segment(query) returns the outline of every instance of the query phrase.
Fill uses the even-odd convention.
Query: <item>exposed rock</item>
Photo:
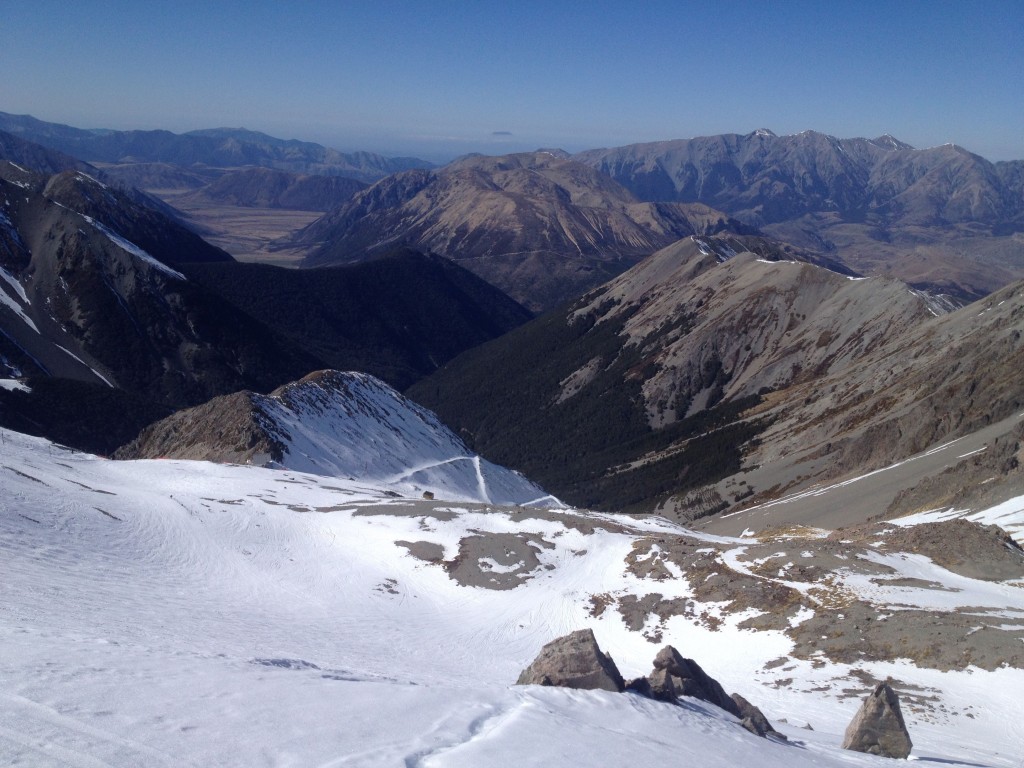
[[[654,669],[647,679],[647,689],[651,698],[661,701],[671,702],[675,702],[679,694],[673,681],[671,673],[664,669]]]
[[[739,710],[743,727],[761,737],[766,737],[770,734],[785,741],[785,736],[777,732],[758,707],[752,704],[739,694],[733,693],[731,698]]]
[[[533,684],[581,689],[598,689],[619,692],[625,690],[625,684],[611,657],[601,651],[592,630],[583,629],[553,640],[543,647],[537,657],[521,674],[516,684],[521,685]]]
[[[631,692],[647,698],[655,698],[648,678],[644,677],[640,677],[629,681],[626,685],[625,692]]]
[[[894,758],[907,758],[912,748],[912,743],[903,719],[897,695],[886,682],[877,685],[873,692],[866,700],[846,730],[842,747],[845,749]]]
[[[671,701],[680,696],[689,696],[709,702],[729,712],[739,718],[743,718],[737,705],[716,680],[710,676],[693,660],[684,658],[672,645],[666,645],[656,656],[654,662],[654,670],[648,677],[654,698]]]

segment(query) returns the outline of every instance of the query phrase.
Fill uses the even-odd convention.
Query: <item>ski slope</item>
[[[840,751],[841,733],[859,705],[860,696],[843,697],[829,686],[837,670],[793,659],[787,673],[800,684],[779,688],[763,665],[787,653],[789,641],[782,633],[740,630],[734,616],[715,631],[677,617],[666,624],[665,638],[733,690],[752,700],[791,740],[788,745],[755,738],[723,712],[691,700],[677,707],[628,695],[511,685],[545,642],[588,625],[628,678],[647,673],[661,643],[652,643],[611,611],[593,616],[591,596],[608,592],[650,593],[653,586],[622,568],[638,537],[682,530],[663,520],[392,499],[370,484],[291,471],[184,461],[113,462],[61,448],[43,440],[0,431],[0,765],[35,766],[520,766],[665,764],[877,767],[882,759]],[[946,674],[895,661],[868,665],[874,675],[892,674],[939,697],[942,704],[925,717],[908,716],[915,758],[948,764],[1019,767],[1024,736],[1023,672],[1014,668]],[[465,539],[482,535],[524,537],[539,563],[511,590],[461,584],[439,565],[413,555],[410,542],[429,542],[453,561]],[[484,570],[519,572],[501,548],[478,558]],[[667,597],[691,595],[684,579],[655,585]],[[1006,610],[1024,611],[1024,588],[1018,598]],[[739,548],[746,540],[706,537]],[[970,717],[954,713],[970,703]]]

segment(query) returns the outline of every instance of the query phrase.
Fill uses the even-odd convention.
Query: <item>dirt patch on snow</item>
[[[498,590],[507,590],[517,588],[538,569],[542,567],[538,557],[538,552],[555,546],[536,535],[526,534],[490,533],[465,537],[460,542],[459,553],[454,560],[443,563],[450,577],[462,586],[470,586]]]

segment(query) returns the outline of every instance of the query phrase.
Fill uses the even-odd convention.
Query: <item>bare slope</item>
[[[284,171],[264,168],[248,168],[223,172],[217,179],[185,196],[174,199],[175,205],[193,208],[202,205],[229,205],[254,208],[278,208],[311,211],[328,211],[342,204],[368,185],[355,179],[343,177],[292,173]]]
[[[838,378],[872,348],[882,344],[895,328],[907,328],[930,319],[939,307],[896,281],[858,279],[795,259],[806,256],[756,238],[740,239],[723,235],[713,238],[688,238],[660,251],[615,280],[560,311],[548,314],[499,340],[462,357],[410,390],[412,396],[470,435],[474,446],[508,465],[518,467],[573,503],[609,509],[650,509],[657,500],[689,488],[698,488],[741,469],[743,445],[784,412],[766,411],[757,418],[740,417],[766,394],[835,373]]]
[[[825,376],[772,394],[752,415],[773,422],[746,454],[744,471],[712,490],[715,497],[739,486],[755,494],[742,505],[762,504],[781,497],[795,502],[762,508],[729,522],[752,522],[755,530],[773,522],[805,520],[823,505],[809,508],[798,498],[812,492],[829,496],[832,510],[850,521],[952,504],[976,508],[979,502],[995,503],[1020,489],[1020,417],[1024,404],[1020,375],[1024,361],[1024,284],[1019,282],[957,312],[899,331],[842,373]],[[679,498],[671,507],[684,515],[694,500]],[[883,468],[884,472],[850,483],[853,479]],[[843,505],[842,494],[860,498]],[[916,456],[913,462],[897,463]]]

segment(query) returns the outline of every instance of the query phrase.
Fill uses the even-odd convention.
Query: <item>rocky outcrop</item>
[[[912,748],[912,742],[903,719],[897,695],[886,682],[877,685],[873,692],[866,700],[846,730],[842,747],[849,750],[888,757],[904,759],[908,757]]]
[[[694,660],[684,658],[672,645],[667,645],[655,656],[654,669],[648,678],[653,698],[665,701],[675,701],[678,696],[690,696],[713,704],[729,712],[742,720],[743,716],[737,704],[725,691],[719,682],[705,672]]]
[[[558,686],[579,689],[595,689],[622,692],[626,686],[612,658],[601,651],[592,630],[583,629],[553,640],[543,647],[537,657],[519,676],[516,685],[535,685]]]
[[[735,693],[731,697],[739,711],[742,726],[756,735],[763,737],[771,736],[781,740],[787,740],[784,735],[776,731],[758,707],[754,705],[739,694]]]

